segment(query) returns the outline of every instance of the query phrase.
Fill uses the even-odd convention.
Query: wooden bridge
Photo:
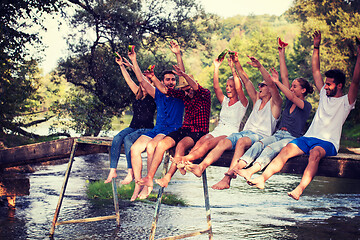
[[[100,153],[107,153],[111,144],[112,138],[86,137],[79,138],[68,138],[46,142],[33,144],[0,150],[0,169],[15,166],[30,164],[40,162],[56,160],[65,158],[69,158],[74,139],[85,139],[93,141],[95,144],[79,144],[76,152],[76,156]],[[340,153],[336,156],[323,158],[320,162],[317,175],[330,177],[353,178],[360,179],[360,154],[350,154]],[[298,156],[300,157],[291,158],[284,167],[281,172],[286,173],[302,174],[307,164],[308,158],[307,156]],[[218,161],[213,164],[215,166],[229,167],[233,153],[232,151],[226,151]],[[98,142],[108,142],[108,146],[96,144]]]

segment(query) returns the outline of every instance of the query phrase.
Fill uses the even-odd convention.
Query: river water
[[[209,167],[207,171],[214,239],[355,239],[360,239],[360,180],[320,177],[316,177],[306,190],[299,201],[295,201],[287,196],[287,192],[295,187],[300,181],[300,175],[278,174],[272,177],[268,182],[264,191],[248,186],[246,182],[239,178],[234,180],[230,189],[221,191],[211,189],[210,186],[222,178],[225,168],[217,167]],[[36,166],[36,172],[21,174],[30,180],[30,195],[16,197],[16,209],[9,209],[4,201],[0,202],[0,239],[48,239],[49,232],[63,181],[67,163]],[[115,220],[108,220],[96,222],[62,225],[56,227],[54,239],[147,239],[149,234],[155,206],[151,203],[120,201],[121,226],[117,229]],[[100,216],[115,215],[112,201],[99,201],[89,200],[86,195],[86,180],[94,180],[105,179],[108,173],[109,162],[107,154],[98,154],[81,157],[76,157],[70,177],[58,221]],[[177,172],[171,183],[164,191],[176,194],[189,204],[185,207],[179,207],[162,205],[156,233],[157,238],[187,233],[207,228],[201,179],[189,174],[183,176]],[[125,160],[121,159],[119,163],[119,179],[125,176]],[[206,234],[189,239],[208,239]]]

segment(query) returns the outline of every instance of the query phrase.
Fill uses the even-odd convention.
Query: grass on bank
[[[112,183],[105,184],[102,180],[100,181],[96,181],[88,183],[86,192],[89,199],[113,199],[112,190]],[[125,200],[130,200],[134,190],[135,183],[133,182],[127,185],[123,185],[117,188],[118,198]],[[165,204],[175,206],[187,206],[186,202],[182,199],[173,194],[164,193],[162,197],[162,203]],[[145,202],[149,201],[153,201],[155,202],[157,198],[157,194],[151,193],[149,197],[145,200],[139,200]]]

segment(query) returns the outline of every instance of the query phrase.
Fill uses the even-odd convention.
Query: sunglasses
[[[259,83],[258,86],[260,88],[262,88],[263,87],[268,85],[264,83]]]

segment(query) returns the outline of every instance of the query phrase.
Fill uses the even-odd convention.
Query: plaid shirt
[[[209,122],[211,103],[211,95],[209,90],[202,87],[198,84],[198,90],[194,92],[193,98],[186,96],[184,91],[175,89],[168,89],[167,95],[172,97],[181,99],[184,101],[185,109],[185,114],[183,123],[182,128],[186,128],[191,130],[191,132],[200,132],[209,133]]]

